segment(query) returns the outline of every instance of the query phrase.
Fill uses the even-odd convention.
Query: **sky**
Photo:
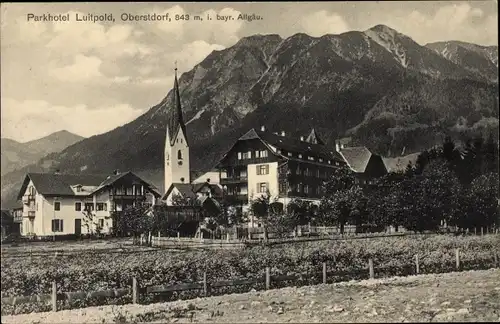
[[[214,50],[219,50],[232,46],[242,37],[257,34],[279,34],[283,39],[299,32],[315,36],[338,34],[352,30],[362,31],[382,23],[412,38],[420,44],[446,40],[457,40],[484,45],[498,45],[498,5],[496,1],[415,1],[359,2],[350,2],[186,3],[1,3],[1,136],[23,142],[39,138],[63,129],[87,137],[106,132],[133,120],[161,101],[172,87],[175,61],[180,74],[190,70]],[[135,21],[123,21],[121,15],[169,14],[171,22]],[[50,22],[27,20],[29,15],[69,15],[69,21]],[[216,19],[217,15],[238,17],[239,13],[262,16],[261,20],[248,21],[242,20],[221,21]],[[88,14],[113,16],[114,21],[92,22],[76,21],[77,13],[80,18]],[[190,20],[175,20],[175,15],[190,15]],[[203,21],[193,20],[194,14],[202,17]],[[214,19],[206,20],[208,14]]]

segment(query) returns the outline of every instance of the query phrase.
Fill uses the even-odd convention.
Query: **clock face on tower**
[[[181,166],[182,165],[182,161],[178,161],[178,165]]]

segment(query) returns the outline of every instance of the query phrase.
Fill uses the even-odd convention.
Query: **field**
[[[302,323],[321,322],[325,323],[372,322],[500,322],[500,270],[495,270],[458,272],[453,273],[424,275],[323,285],[285,288],[261,292],[259,291],[183,301],[145,305],[104,306],[56,312],[37,313],[13,316],[2,316],[2,323],[22,324],[37,323],[117,323],[173,322],[186,323],[194,322],[235,323],[249,323],[264,322],[285,323],[289,322]]]
[[[266,267],[270,267],[271,275],[297,275],[300,280],[293,282],[272,283],[271,288],[295,285],[299,286],[318,284],[322,279],[322,263],[326,262],[328,269],[328,282],[368,278],[368,258],[374,259],[375,277],[415,274],[415,254],[419,255],[420,273],[433,273],[455,271],[455,249],[460,249],[460,270],[487,269],[498,266],[494,253],[500,251],[500,237],[496,235],[461,237],[437,235],[428,237],[401,237],[364,239],[340,241],[327,241],[287,244],[273,247],[258,247],[242,250],[221,250],[173,252],[165,250],[112,253],[99,253],[95,251],[58,255],[48,254],[29,257],[2,257],[1,264],[2,285],[1,292],[2,298],[12,296],[50,294],[52,281],[56,280],[58,293],[74,291],[93,291],[110,289],[129,288],[134,276],[142,287],[154,285],[192,282],[201,281],[205,271],[209,282],[239,278],[252,279],[262,277]],[[106,297],[74,301],[59,301],[58,310],[108,304],[122,304],[131,302],[131,294],[117,298]],[[42,302],[14,306],[4,304],[2,299],[2,315],[44,311],[50,310],[50,306]],[[200,291],[172,292],[167,295],[144,295],[140,302],[145,303],[200,297]],[[212,291],[212,295],[243,292],[264,287],[260,284],[235,287],[222,287]]]

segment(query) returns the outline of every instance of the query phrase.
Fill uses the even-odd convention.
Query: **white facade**
[[[185,135],[180,127],[174,138],[172,146],[170,139],[170,135],[167,127],[165,146],[165,161],[164,165],[165,185],[165,191],[169,188],[172,183],[190,183],[190,160],[189,147],[186,140]]]
[[[29,200],[28,204],[23,202],[23,219],[21,225],[21,235],[28,235],[46,236],[53,235],[65,235],[79,233],[75,226],[80,224],[80,234],[86,234],[95,231],[98,225],[102,227],[101,233],[110,233],[112,227],[111,212],[111,204],[108,191],[102,192],[90,197],[84,196],[80,197],[76,196],[66,197],[46,197],[37,192],[31,180],[24,197],[28,196],[30,192],[33,193],[34,200]],[[84,211],[86,204],[92,209],[93,218],[91,219],[85,216]],[[56,223],[55,227],[55,231],[53,231],[53,223]]]
[[[225,173],[220,174],[219,171],[208,171],[194,180],[193,181],[192,183],[194,184],[199,183],[203,183],[207,182],[208,179],[211,184],[220,184],[220,180],[221,176],[223,178],[225,177]]]

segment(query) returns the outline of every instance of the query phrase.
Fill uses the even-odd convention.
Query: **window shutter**
[[[258,164],[256,167],[256,174],[259,175],[260,175],[260,167]]]
[[[266,174],[269,174],[269,165],[267,165],[265,166],[266,172]]]
[[[248,159],[252,158],[251,157],[251,151],[248,151]]]
[[[238,160],[241,160],[242,154],[241,152],[238,152]]]
[[[60,229],[59,229],[62,233],[63,231],[63,220],[59,220],[60,224]]]
[[[260,190],[260,183],[257,183],[257,193],[258,193],[262,192]]]
[[[55,232],[55,220],[52,220],[51,225],[52,223],[52,232]]]

